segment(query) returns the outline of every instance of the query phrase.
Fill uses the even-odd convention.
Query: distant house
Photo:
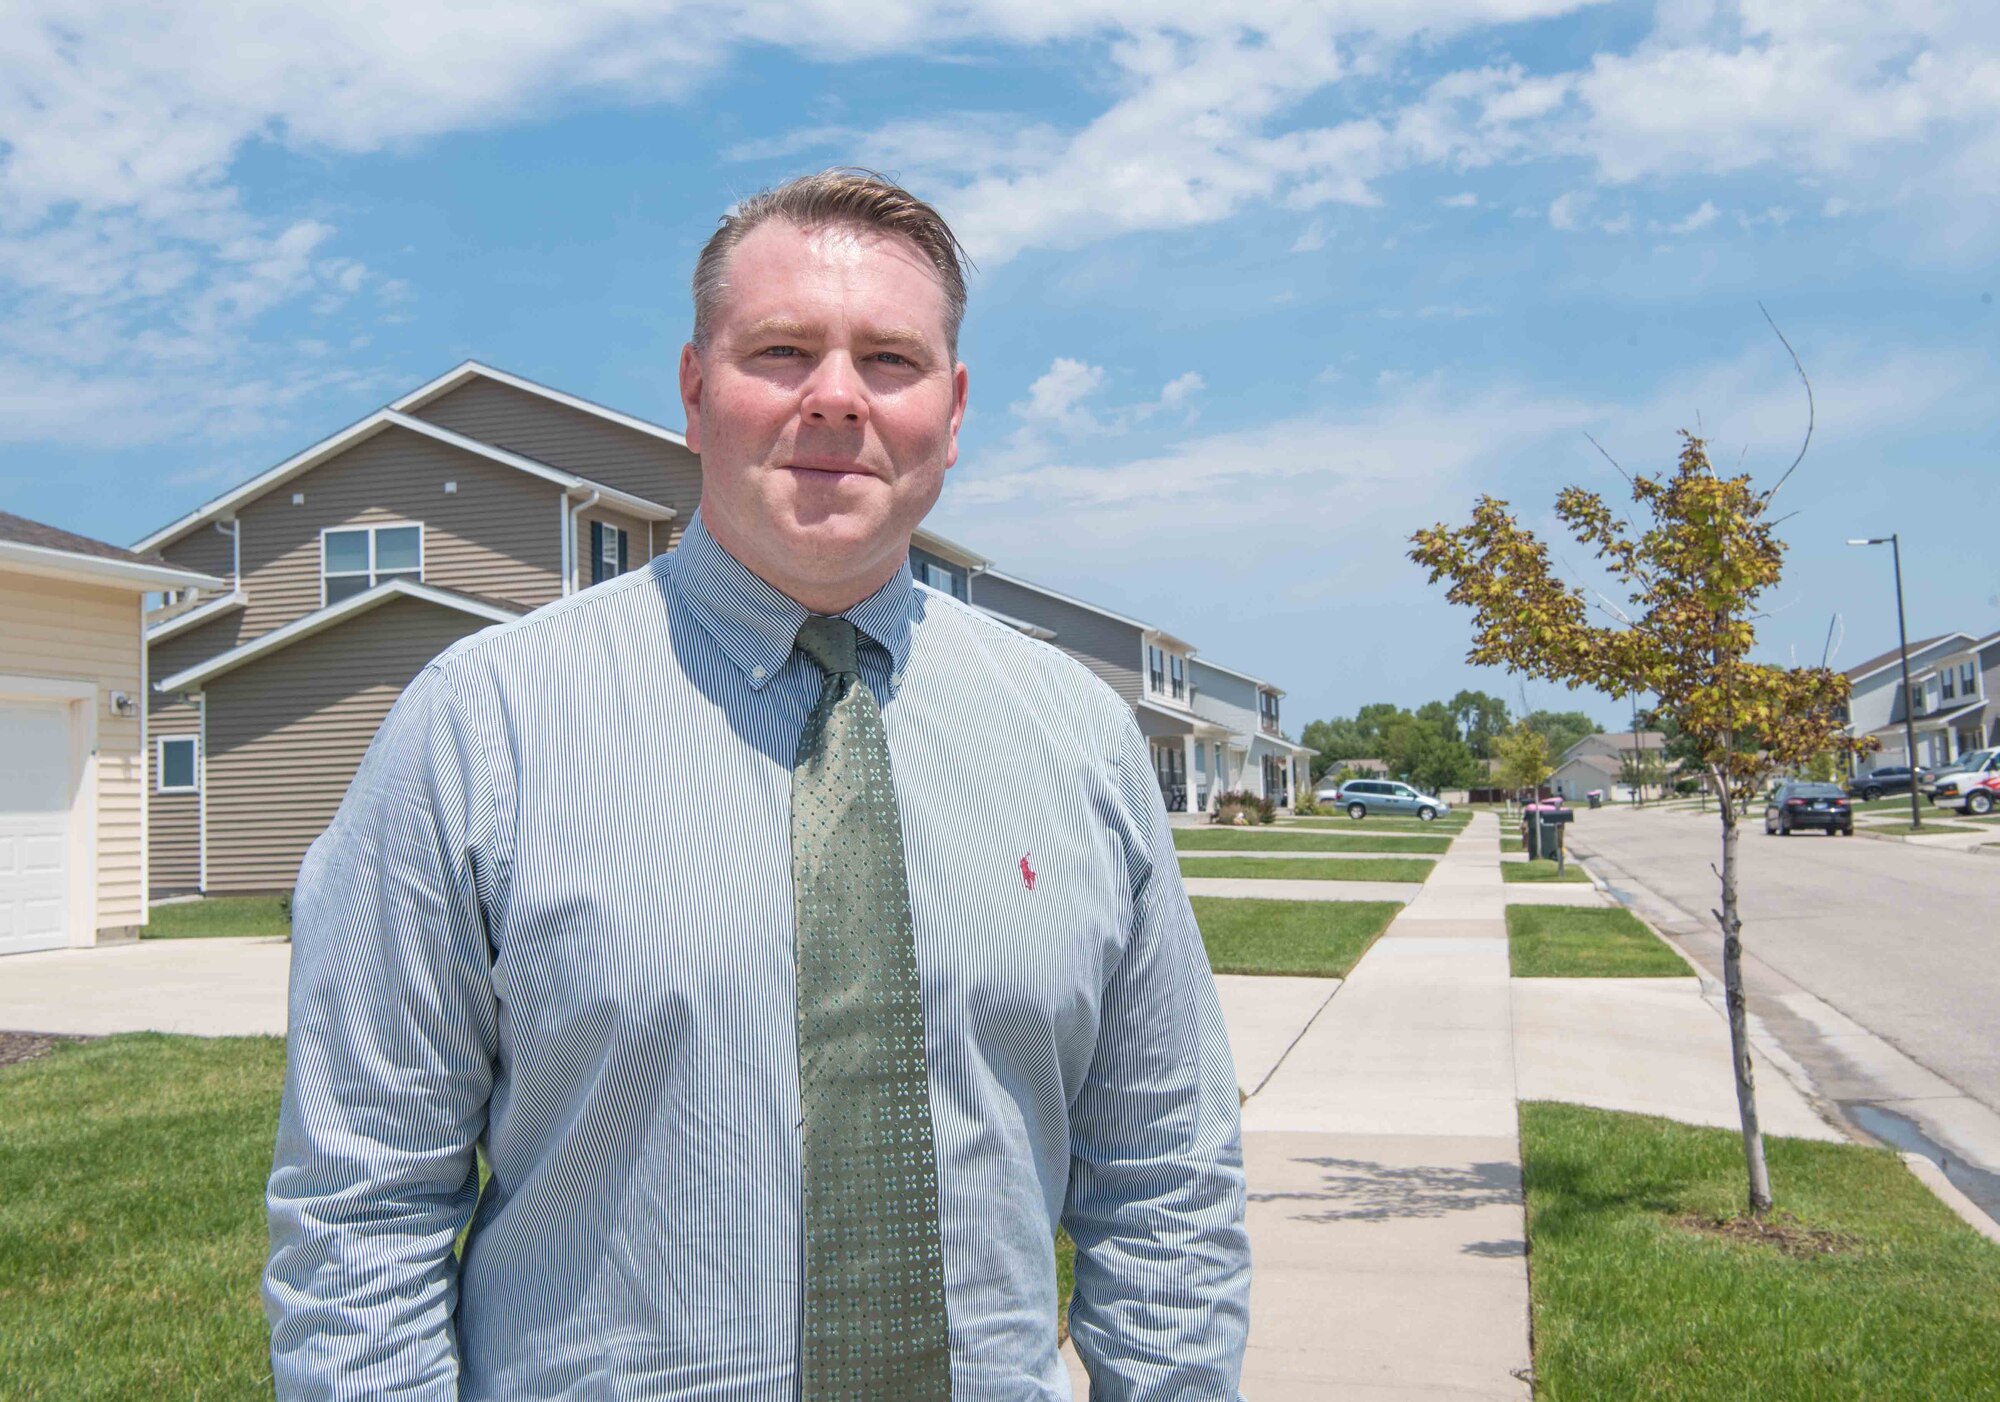
[[[148,733],[144,612],[148,593],[223,588],[219,577],[0,512],[0,954],[89,945],[134,934],[147,920]],[[166,777],[178,783],[191,777],[177,763]]]
[[[1590,791],[1598,791],[1617,801],[1629,801],[1633,791],[1619,779],[1623,770],[1621,761],[1599,753],[1582,753],[1566,759],[1554,771],[1545,785],[1558,796],[1569,801],[1581,801]]]
[[[1246,789],[1286,806],[1306,781],[1310,750],[1284,736],[1279,712],[1283,692],[1272,683],[1198,657],[1193,644],[1158,627],[988,566],[971,571],[969,601],[1015,627],[1032,630],[1088,667],[1132,707],[1169,812],[1213,812],[1219,792]]]
[[[1916,763],[1935,768],[1970,750],[2000,744],[2000,707],[1988,703],[2000,686],[2000,631],[1981,636],[1958,631],[1914,641],[1908,646],[1910,684],[1906,694],[1902,684],[1902,649],[1891,649],[1844,672],[1850,684],[1849,733],[1876,739],[1881,749],[1859,761],[1861,771],[1910,763],[1905,726],[1906,717],[1916,737]]]

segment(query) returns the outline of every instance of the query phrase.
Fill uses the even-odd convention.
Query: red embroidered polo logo
[[[1032,868],[1029,861],[1029,854],[1024,854],[1020,861],[1020,869],[1026,888],[1030,891],[1034,890],[1037,874]]]

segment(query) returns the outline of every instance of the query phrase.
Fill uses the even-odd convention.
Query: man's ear
[[[683,346],[678,371],[679,386],[686,426],[684,435],[688,448],[697,454],[701,453],[700,430],[700,404],[702,385],[702,369],[696,348],[689,342]]]
[[[961,362],[956,365],[953,376],[954,402],[950,420],[950,437],[945,466],[947,470],[954,466],[958,455],[958,438],[969,399],[969,372],[965,363]]]

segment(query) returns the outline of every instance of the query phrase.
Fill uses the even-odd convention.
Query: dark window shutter
[[[617,568],[620,575],[629,569],[628,558],[629,539],[627,531],[622,529],[617,532]]]
[[[602,583],[605,577],[603,567],[603,553],[604,523],[593,521],[591,525],[591,542],[590,546],[591,566],[591,583]]]

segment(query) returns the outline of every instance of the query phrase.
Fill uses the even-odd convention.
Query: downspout
[[[574,504],[570,510],[571,525],[566,537],[570,547],[573,574],[580,575],[580,570],[576,569],[577,534],[580,523],[579,516],[596,506],[601,498],[601,490],[592,490],[589,497],[581,503]],[[571,592],[580,585],[580,580],[567,586],[565,592]]]
[[[240,520],[232,517],[228,522],[218,521],[212,523],[216,532],[226,534],[231,538],[232,546],[231,584],[232,592],[240,590],[241,579],[240,558]]]
[[[570,509],[570,499],[567,488],[559,498],[559,596],[570,595],[573,576],[571,565],[574,534]]]

